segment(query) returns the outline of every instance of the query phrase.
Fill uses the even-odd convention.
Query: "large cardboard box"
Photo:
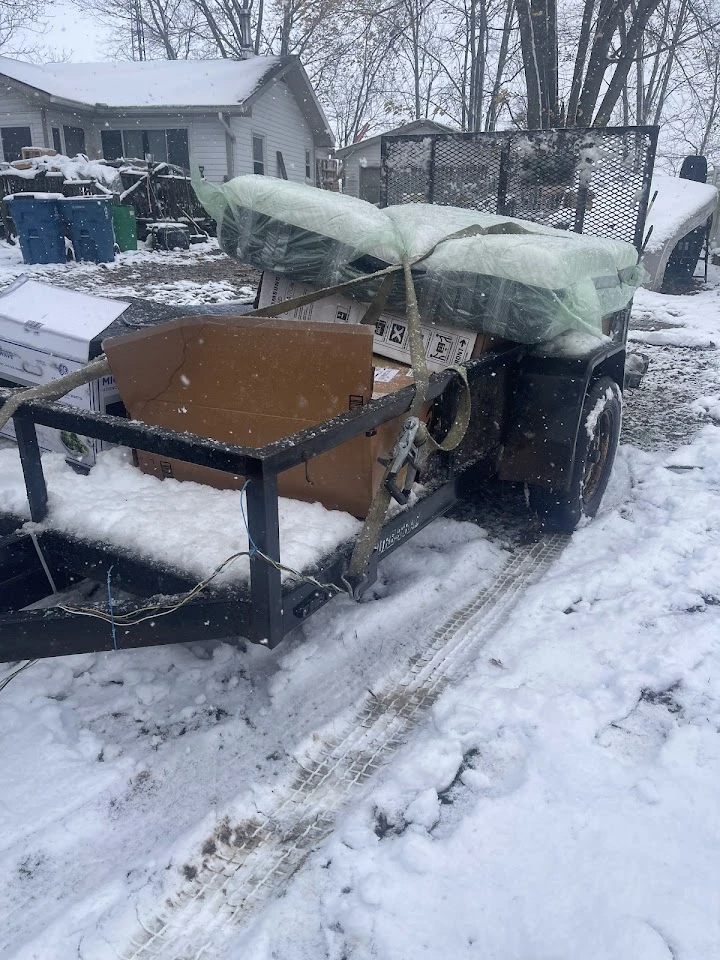
[[[311,323],[223,316],[219,317],[190,317],[102,342],[123,399],[132,417],[148,423],[255,448],[293,434],[369,402],[373,394],[372,331],[366,325]],[[383,425],[369,436],[364,434],[279,476],[279,489],[282,496],[323,503],[327,507],[365,517],[384,469],[377,461],[393,447],[404,417]],[[241,488],[245,478],[139,451],[138,464],[143,471],[160,477],[197,481],[221,488]]]
[[[487,351],[498,338],[432,324],[421,324],[427,366],[430,371],[439,371],[450,365],[460,364]],[[284,316],[288,319],[318,322],[349,323],[360,324],[368,305],[339,295],[335,295],[301,307]],[[376,354],[407,364],[411,363],[407,323],[404,316],[385,312],[376,321],[374,336],[374,350]],[[315,289],[309,285],[299,283],[274,273],[266,271],[263,275],[258,303],[261,308],[307,294]]]
[[[79,369],[101,351],[99,335],[126,310],[128,303],[83,294],[21,277],[0,294],[0,378],[5,385],[29,387],[44,384]],[[101,441],[42,426],[37,426],[38,441],[42,450],[62,453],[68,460],[92,466],[99,451],[105,446]],[[85,410],[112,413],[120,398],[114,379],[109,376],[73,390],[62,401]],[[11,419],[0,431],[1,435],[15,440],[14,426]]]

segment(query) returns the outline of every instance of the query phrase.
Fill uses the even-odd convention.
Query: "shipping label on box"
[[[427,366],[430,371],[439,371],[450,365],[460,364],[471,359],[478,334],[435,325],[420,324]],[[369,305],[339,296],[334,296],[317,301],[282,315],[287,319],[294,319],[307,321],[360,323]],[[375,324],[374,350],[377,354],[409,364],[411,360],[406,319],[398,314],[382,313]],[[315,288],[266,271],[263,275],[259,300],[260,308],[307,294]]]

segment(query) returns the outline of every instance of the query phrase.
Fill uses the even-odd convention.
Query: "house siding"
[[[359,175],[360,166],[380,167],[381,161],[381,143],[369,144],[366,148],[357,148],[344,162],[343,185],[343,192],[355,197],[359,197]]]
[[[315,152],[313,135],[292,93],[283,81],[277,81],[253,104],[250,117],[232,117],[231,127],[236,136],[235,153],[235,175],[253,173],[252,136],[256,134],[265,137],[265,174],[274,177],[281,176],[277,162],[277,152],[281,151],[288,180],[305,183],[314,183],[314,168]],[[305,152],[307,148],[311,153],[311,179],[305,180]]]
[[[27,146],[44,146],[43,134],[42,115],[40,107],[33,105],[27,96],[5,83],[0,83],[0,127],[30,126],[32,142]],[[0,146],[0,156],[2,151]]]
[[[53,146],[52,127],[81,126],[85,132],[86,153],[92,158],[102,158],[101,130],[187,128],[190,162],[203,167],[205,178],[213,182],[221,182],[224,178],[253,172],[252,136],[257,133],[265,138],[265,173],[271,176],[281,176],[277,159],[278,150],[282,154],[288,180],[315,184],[315,157],[325,157],[330,151],[315,148],[313,133],[293,94],[283,80],[274,81],[253,104],[248,116],[225,116],[236,139],[233,148],[233,169],[228,171],[227,136],[217,114],[187,115],[170,111],[163,115],[124,115],[120,113],[112,117],[98,116],[90,109],[86,111],[61,110],[51,104],[46,107],[46,122],[44,130],[42,105],[33,106],[30,96],[9,81],[0,82],[0,126],[30,126],[32,146]],[[310,178],[306,179],[305,151],[310,150]]]

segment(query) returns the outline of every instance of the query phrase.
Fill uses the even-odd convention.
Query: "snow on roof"
[[[0,56],[0,75],[30,86],[57,98],[83,104],[113,107],[177,107],[228,106],[242,103],[250,97],[270,74],[290,62],[288,58],[262,56],[241,61],[225,59],[125,62],[33,64]]]
[[[448,133],[457,132],[454,128],[430,119],[421,119],[412,121],[363,139],[335,151],[335,157],[342,158],[348,156],[354,151],[374,144],[380,141],[382,136],[403,135],[416,135],[438,133]]]

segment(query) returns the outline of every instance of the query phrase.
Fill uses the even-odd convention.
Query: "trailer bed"
[[[41,529],[130,553],[139,559],[195,581],[208,577],[229,556],[250,551],[246,522],[245,495],[233,490],[219,490],[201,484],[160,479],[142,473],[133,466],[129,452],[117,449],[101,453],[94,468],[86,475],[75,472],[60,454],[43,454],[43,466],[48,487],[48,514]],[[319,503],[308,503],[280,497],[278,501],[280,544],[284,565],[301,572],[317,565],[347,539],[356,535],[362,523],[346,513],[328,510]],[[30,520],[30,512],[18,449],[0,450],[0,512]],[[216,577],[217,586],[229,586],[249,581],[248,555],[239,557]]]

